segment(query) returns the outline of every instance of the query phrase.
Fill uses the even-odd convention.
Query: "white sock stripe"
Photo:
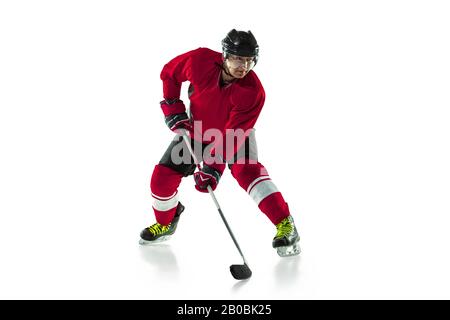
[[[264,181],[270,180],[272,180],[268,177],[265,178],[260,180],[255,183],[249,191],[248,193],[250,194],[255,187],[259,184]]]
[[[178,197],[176,194],[174,197],[168,200],[163,200],[155,199],[153,204],[153,208],[159,211],[166,211],[172,209],[178,205]]]
[[[273,182],[269,179],[262,181],[253,187],[249,194],[256,203],[258,205],[264,199],[271,194],[275,193],[279,191]]]
[[[250,193],[251,189],[260,181],[264,179],[266,180],[271,178],[267,175],[263,175],[265,176],[261,176],[257,178],[249,185],[247,189],[247,193]]]
[[[164,197],[158,196],[153,193],[151,193],[152,197],[158,200],[165,201],[169,200],[174,197],[177,193],[177,191],[175,191],[173,195],[172,193],[172,195],[168,197]]]

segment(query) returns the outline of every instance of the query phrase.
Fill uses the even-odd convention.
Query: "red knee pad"
[[[231,166],[231,172],[233,176],[244,190],[248,189],[249,185],[259,177],[268,176],[268,173],[266,169],[262,164],[258,162],[259,163],[253,164],[242,164],[236,163]]]
[[[165,198],[174,196],[180,183],[183,175],[170,168],[160,164],[155,166],[151,179],[150,187],[151,189],[152,195],[161,198]]]

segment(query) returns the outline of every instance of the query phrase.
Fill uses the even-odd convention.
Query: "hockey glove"
[[[165,99],[160,102],[161,107],[165,117],[165,123],[171,130],[175,132],[179,129],[185,129],[192,132],[192,125],[188,116],[185,110],[186,110],[185,106],[182,100],[176,98],[174,99]]]
[[[165,118],[165,122],[166,124],[170,129],[171,130],[175,132],[180,129],[184,129],[190,131],[194,130],[193,129],[191,122],[189,118],[185,112],[181,113],[166,116]]]
[[[208,192],[207,187],[207,186],[211,186],[212,190],[215,190],[217,186],[223,171],[219,169],[219,170],[205,164],[204,164],[201,170],[194,173],[194,179],[196,184],[195,187],[198,191],[206,193]]]

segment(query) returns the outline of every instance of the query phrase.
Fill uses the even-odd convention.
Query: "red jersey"
[[[220,130],[224,138],[227,129],[241,129],[246,131],[254,126],[264,104],[265,94],[263,87],[255,72],[251,70],[244,78],[236,80],[227,85],[221,86],[222,54],[206,48],[200,48],[177,56],[165,65],[161,73],[161,78],[163,82],[163,93],[165,99],[179,98],[182,82],[189,81],[190,110],[193,121],[202,121],[202,129],[201,136],[197,131],[194,138],[208,144],[212,141],[203,137],[206,130],[214,128]],[[234,154],[239,146],[236,146]],[[226,155],[222,156],[227,159]]]

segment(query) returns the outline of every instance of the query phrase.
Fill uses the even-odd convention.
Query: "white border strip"
[[[175,191],[173,195],[172,193],[172,195],[168,197],[164,197],[158,196],[152,193],[151,192],[152,197],[158,200],[164,201],[169,200],[174,197],[177,193],[177,191]]]
[[[247,193],[250,193],[251,190],[254,186],[256,184],[260,181],[264,179],[269,179],[271,178],[267,175],[263,175],[265,176],[261,176],[257,178],[249,185],[247,189]]]
[[[178,197],[176,194],[172,199],[166,200],[164,201],[156,199],[154,200],[153,207],[155,210],[162,211],[167,211],[174,208],[178,205]]]
[[[256,202],[258,206],[260,202],[264,199],[271,194],[278,192],[279,192],[278,188],[275,185],[270,179],[262,181],[261,182],[254,186],[254,187],[250,192],[249,194],[255,202]]]

